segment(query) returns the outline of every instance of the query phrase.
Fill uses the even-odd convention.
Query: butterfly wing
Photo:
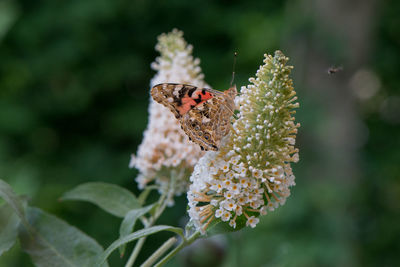
[[[203,150],[218,150],[222,138],[229,133],[230,127],[230,119],[233,113],[234,108],[234,98],[236,95],[236,87],[232,87],[224,92],[182,84],[166,83],[155,85],[151,90],[151,95],[156,102],[160,103],[169,108],[180,122],[182,128],[192,141],[200,145]]]
[[[191,85],[170,83],[163,83],[155,86],[151,89],[151,94],[153,98],[156,102],[160,103],[169,108],[173,113],[177,119],[181,118],[185,114],[191,109],[198,105],[199,105],[219,94],[220,95],[224,93],[209,89],[196,87]]]
[[[201,148],[205,150],[218,150],[220,145],[221,139],[229,133],[231,127],[230,122],[231,117],[235,108],[234,103],[234,98],[236,95],[236,88],[233,87],[223,93],[215,95],[214,97],[195,107],[182,116],[180,120],[183,129],[190,138],[191,140],[200,145]]]

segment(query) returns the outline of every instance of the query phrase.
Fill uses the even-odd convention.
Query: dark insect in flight
[[[328,74],[332,75],[337,73],[338,72],[343,70],[343,67],[339,66],[340,67],[332,67],[334,66],[330,67],[327,71]]]

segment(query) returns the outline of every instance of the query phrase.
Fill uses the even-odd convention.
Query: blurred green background
[[[218,89],[227,89],[231,78],[233,54],[237,50],[236,85],[245,85],[261,63],[264,53],[280,49],[287,55],[294,66],[293,77],[301,106],[296,117],[301,124],[297,145],[300,149],[300,163],[293,165],[297,184],[285,205],[264,217],[256,228],[197,242],[182,253],[167,266],[400,266],[400,260],[400,23],[400,1],[359,0],[218,1],[72,0],[17,0],[0,0],[0,177],[10,183],[17,193],[29,195],[32,204],[57,215],[95,238],[106,248],[118,235],[119,220],[89,204],[57,201],[62,193],[83,182],[100,181],[115,183],[138,193],[135,181],[136,171],[128,169],[130,154],[136,152],[146,126],[150,79],[154,74],[149,65],[157,55],[154,49],[157,35],[177,28],[185,32],[185,40],[194,45],[194,56],[200,58],[207,83]],[[158,222],[182,226],[185,219],[186,198],[182,195]],[[0,266],[32,266],[31,261],[17,245],[0,258]],[[143,260],[162,242],[162,238],[149,238],[139,260]],[[128,257],[121,260],[115,252],[110,260],[111,266],[123,266]],[[337,74],[328,75],[329,67],[343,67]]]

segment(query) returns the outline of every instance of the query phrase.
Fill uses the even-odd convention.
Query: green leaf
[[[118,217],[124,217],[130,210],[140,208],[141,206],[139,202],[135,196],[129,191],[117,185],[98,182],[92,182],[88,183],[82,184],[71,190],[63,194],[63,196],[59,199],[64,200],[76,200],[87,201],[92,203],[98,206],[107,212],[114,215]]]
[[[79,267],[90,266],[109,266],[106,262],[102,265],[96,265],[94,264],[99,255],[103,254],[103,248],[93,239],[78,229],[68,224],[62,220],[37,208],[27,208],[26,215],[33,231],[31,235],[22,229],[19,234],[21,246],[25,252],[29,254],[34,262],[35,266],[46,267],[54,267],[75,266]]]
[[[127,213],[122,222],[120,228],[120,238],[129,234],[133,231],[136,221],[142,216],[150,211],[155,205],[156,204],[152,204],[143,208],[137,209],[132,210]],[[125,244],[120,247],[120,254],[123,255],[125,251],[126,245],[127,244]]]
[[[232,228],[229,224],[228,222],[224,222],[219,219],[215,220],[208,226],[207,230],[207,234],[210,236],[221,234],[231,233],[232,232],[236,232],[246,227],[247,218],[243,215],[236,217],[236,228]],[[253,215],[257,217],[259,216],[259,213],[251,212],[247,212],[250,216]]]
[[[9,204],[5,204],[0,207],[0,256],[5,252],[9,250],[14,244],[16,240],[18,232],[18,228],[20,224],[20,219]]]
[[[29,229],[29,225],[27,221],[25,216],[25,212],[23,202],[14,192],[10,185],[8,184],[4,181],[0,179],[0,197],[4,199],[13,209],[27,229]]]
[[[214,220],[208,227],[206,231],[207,231],[207,235],[210,236],[221,234],[232,233],[230,232],[235,232],[238,230],[235,228],[233,228],[226,223],[221,221],[219,218],[218,220]]]
[[[94,266],[98,266],[105,261],[112,252],[119,247],[130,242],[146,236],[148,236],[161,231],[170,231],[178,234],[184,238],[183,233],[183,229],[175,227],[169,226],[162,225],[158,226],[155,226],[137,231],[133,233],[118,239],[111,244],[99,258],[96,265]]]

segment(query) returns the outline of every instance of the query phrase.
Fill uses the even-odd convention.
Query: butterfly
[[[205,88],[200,88],[195,86],[183,84],[169,83],[163,83],[154,86],[151,90],[151,94],[154,100],[170,109],[180,123],[181,127],[188,136],[190,140],[198,144],[202,150],[219,150],[221,139],[229,133],[231,127],[230,120],[235,108],[234,99],[237,93],[236,87],[234,86],[223,92]]]

